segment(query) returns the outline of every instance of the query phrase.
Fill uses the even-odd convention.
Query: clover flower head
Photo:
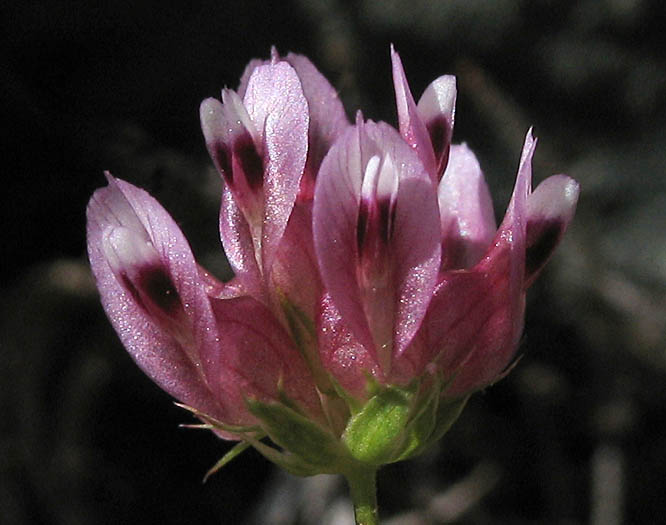
[[[306,57],[294,54],[249,62],[237,90],[223,89],[221,99],[205,99],[200,109],[203,134],[212,159],[223,180],[219,225],[222,244],[235,275],[230,282],[220,282],[198,265],[180,229],[159,203],[144,191],[107,173],[109,185],[96,191],[88,206],[88,254],[106,312],[127,350],[144,372],[221,437],[241,442],[222,464],[248,445],[295,474],[341,473],[353,480],[360,473],[419,454],[449,429],[470,394],[500,379],[514,359],[523,326],[526,293],[559,242],[573,216],[579,192],[578,183],[563,175],[551,176],[532,191],[532,162],[537,140],[527,131],[512,197],[499,228],[479,162],[466,144],[452,144],[456,96],[456,78],[444,75],[431,83],[416,103],[411,93],[399,55],[391,49],[399,128],[365,119],[359,112],[351,125],[336,92]]]

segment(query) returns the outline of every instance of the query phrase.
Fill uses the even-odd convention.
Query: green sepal
[[[409,390],[396,387],[389,387],[382,390],[371,398],[360,411],[351,418],[343,435],[343,439],[351,455],[356,459],[367,464],[380,465],[390,462],[401,451],[404,440],[404,431],[410,415],[412,394]]]
[[[336,395],[345,402],[350,413],[354,415],[361,411],[363,407],[363,402],[360,400],[355,398],[345,390],[335,377],[331,374],[329,374],[329,379],[334,389]]]
[[[280,451],[253,438],[249,438],[248,442],[264,457],[293,475],[304,477],[316,475],[322,473],[321,469],[311,465],[293,454]]]
[[[324,370],[319,357],[317,347],[317,334],[315,325],[313,321],[304,311],[291,301],[280,291],[278,291],[281,306],[291,334],[294,341],[299,352],[306,362],[313,376],[315,382],[319,390],[331,396],[334,392],[328,378],[328,374]]]
[[[461,414],[470,396],[466,397],[451,399],[441,399],[437,409],[436,424],[428,439],[424,441],[421,445],[412,452],[406,457],[413,457],[422,453],[439,440],[445,435]]]
[[[316,468],[318,473],[331,472],[336,472],[343,459],[344,452],[335,436],[318,425],[289,407],[279,403],[266,403],[255,400],[247,400],[248,406],[251,413],[259,419],[264,430],[275,444],[297,457],[308,465]]]
[[[405,428],[405,436],[404,441],[398,455],[391,462],[401,461],[410,458],[417,454],[422,450],[422,446],[430,439],[437,424],[438,410],[440,402],[441,388],[441,383],[435,380],[423,398],[418,400],[415,404],[419,408],[411,417]]]
[[[280,302],[292,335],[297,346],[302,352],[304,358],[310,358],[304,350],[311,341],[316,338],[316,330],[313,321],[298,307],[287,298],[284,294],[280,293]]]
[[[203,479],[203,484],[207,481],[209,477],[217,472],[225,466],[248,448],[252,445],[248,442],[243,442],[238,443],[221,458],[212,468],[208,470]]]

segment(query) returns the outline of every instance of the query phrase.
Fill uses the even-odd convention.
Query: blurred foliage
[[[339,90],[351,116],[359,106],[367,117],[395,122],[388,47],[392,41],[401,54],[415,95],[440,73],[457,73],[459,98],[454,141],[466,141],[478,153],[501,215],[509,197],[523,135],[531,124],[540,140],[535,166],[537,182],[553,172],[566,172],[582,182],[582,196],[574,225],[546,273],[530,293],[522,359],[508,379],[476,396],[437,450],[424,458],[386,468],[380,475],[380,506],[386,523],[658,523],[666,510],[661,485],[666,473],[666,234],[666,48],[661,44],[666,8],[655,0],[495,0],[383,0],[202,1],[185,6],[149,0],[107,3],[68,1],[6,3],[0,9],[0,113],[4,146],[2,221],[5,225],[1,314],[0,522],[9,524],[184,523],[341,523],[349,511],[339,479],[322,477],[300,480],[278,472],[251,451],[202,485],[201,477],[231,446],[205,433],[176,429],[189,419],[132,364],[104,317],[84,257],[84,208],[93,189],[104,184],[102,169],[146,188],[164,203],[184,229],[202,263],[222,277],[230,275],[217,240],[218,181],[207,158],[198,125],[198,102],[226,85],[234,88],[248,59],[268,56],[270,45],[307,54]]]

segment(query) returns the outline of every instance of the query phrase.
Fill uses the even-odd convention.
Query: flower
[[[497,229],[490,195],[477,159],[466,144],[451,145],[455,113],[456,85],[454,76],[441,76],[428,86],[417,104],[413,98],[398,54],[391,48],[399,128],[364,120],[360,112],[350,125],[334,89],[305,57],[293,54],[249,62],[237,91],[222,90],[222,101],[207,99],[201,105],[202,128],[210,155],[224,182],[219,222],[222,245],[236,276],[228,283],[219,282],[197,264],[184,236],[166,211],[148,193],[108,174],[108,186],[96,191],[88,206],[88,254],[106,312],[130,355],[149,376],[221,437],[242,442],[220,465],[249,445],[295,474],[338,472],[348,476],[418,454],[448,430],[470,394],[498,380],[513,360],[522,330],[526,290],[542,269],[572,219],[579,191],[577,182],[563,175],[552,176],[531,191],[532,159],[537,142],[528,131],[521,156],[514,191],[503,221]],[[268,436],[275,446],[260,440]]]

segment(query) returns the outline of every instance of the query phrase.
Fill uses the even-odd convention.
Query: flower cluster
[[[360,112],[351,125],[335,91],[305,56],[292,54],[249,62],[237,91],[223,89],[221,99],[206,99],[201,106],[202,129],[210,155],[224,182],[219,222],[222,245],[236,277],[222,284],[198,265],[184,236],[167,212],[146,192],[108,174],[109,185],[95,192],[88,207],[88,253],[105,310],[129,353],[150,378],[187,407],[220,436],[254,448],[294,473],[350,472],[404,459],[420,452],[448,429],[469,395],[499,379],[513,360],[522,330],[526,292],[557,245],[572,218],[578,195],[578,183],[563,175],[552,176],[531,191],[532,162],[536,141],[528,131],[519,163],[514,192],[503,220],[497,228],[490,195],[477,159],[465,144],[452,145],[457,82],[453,76],[442,76],[431,83],[416,104],[397,53],[391,49],[399,128],[364,120]]]

